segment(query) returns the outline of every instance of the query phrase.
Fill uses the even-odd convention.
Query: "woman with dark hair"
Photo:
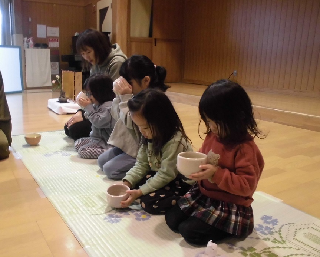
[[[87,29],[79,35],[76,44],[77,51],[80,53],[83,59],[83,71],[90,69],[90,76],[97,73],[102,73],[110,76],[113,81],[119,77],[119,70],[122,64],[127,58],[120,48],[118,44],[111,45],[109,39],[99,31],[91,29]],[[84,117],[84,110],[79,109],[76,114],[71,117],[67,122],[64,127],[66,135],[76,140],[83,137],[88,137],[91,130],[91,123]]]
[[[128,111],[127,102],[134,95],[147,88],[156,88],[162,91],[166,91],[169,87],[164,82],[166,75],[166,69],[161,66],[155,66],[153,62],[147,57],[142,55],[133,55],[124,62],[120,69],[120,73],[121,77],[114,82],[114,90],[116,97],[113,101],[112,114],[115,120],[117,120],[115,127],[107,143],[115,147],[108,150],[98,157],[98,163],[100,167],[110,179],[122,179],[127,171],[135,164],[136,158],[138,151],[141,134],[135,124],[134,124]]]
[[[92,159],[96,158],[107,149],[109,148],[107,142],[115,124],[115,121],[111,114],[112,101],[114,97],[113,86],[113,82],[110,77],[102,74],[95,74],[89,78],[86,87],[86,93],[88,98],[80,98],[79,101],[82,107],[83,106],[85,111],[84,115],[92,123],[92,130],[90,133],[90,137],[81,138],[75,141],[75,148],[80,156],[81,158]]]
[[[185,132],[182,124],[169,98],[161,91],[149,88],[142,91],[128,101],[129,110],[133,121],[138,127],[142,135],[141,144],[135,165],[126,174],[122,182],[131,188],[128,192],[130,197],[121,203],[122,207],[126,207],[130,206],[132,202],[139,198],[141,206],[144,210],[152,214],[163,214],[175,205],[182,195],[186,193],[190,187],[190,183],[194,183],[194,181],[188,180],[177,171],[177,157],[180,152],[192,151],[192,147],[190,141]]]
[[[122,64],[127,58],[120,48],[118,44],[111,45],[111,44],[107,36],[96,30],[91,29],[87,29],[79,35],[76,44],[76,48],[78,53],[80,53],[83,58],[83,64],[84,70],[90,69],[90,75],[97,73],[104,73],[112,78],[113,81],[119,77],[119,70]]]

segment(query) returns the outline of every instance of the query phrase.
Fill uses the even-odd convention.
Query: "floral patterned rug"
[[[96,160],[86,160],[79,158],[74,149],[73,141],[66,137],[63,131],[56,131],[52,132],[43,132],[41,141],[38,146],[30,146],[26,144],[23,135],[14,136],[12,146],[15,157],[21,159],[32,175],[45,195],[57,210],[90,257],[110,256],[135,257],[149,256],[166,257],[171,256],[180,257],[192,257],[201,255],[205,248],[199,248],[188,245],[179,234],[172,232],[165,223],[163,215],[151,215],[140,209],[138,205],[133,205],[130,209],[118,210],[109,208],[106,199],[105,194],[107,187],[117,182],[106,179],[99,169]],[[255,230],[250,236],[243,240],[231,239],[218,244],[217,256],[279,257],[300,256],[320,256],[320,221],[314,217],[302,212],[287,205],[275,198],[262,192],[255,192],[253,206],[255,217]]]

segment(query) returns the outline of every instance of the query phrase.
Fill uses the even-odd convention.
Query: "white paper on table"
[[[37,24],[37,37],[40,38],[46,38],[46,25]]]
[[[47,36],[50,37],[48,36],[53,37],[59,37],[59,27],[47,27]]]

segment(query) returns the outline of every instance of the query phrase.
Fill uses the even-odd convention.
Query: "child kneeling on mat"
[[[156,89],[149,88],[142,91],[128,101],[129,110],[133,121],[138,127],[143,137],[134,167],[129,170],[123,179],[123,183],[130,187],[128,199],[122,202],[122,207],[127,207],[135,200],[139,198],[141,206],[144,210],[152,214],[164,214],[166,210],[176,204],[177,200],[189,190],[190,184],[194,182],[187,179],[179,173],[176,166],[177,162],[177,155],[181,152],[192,151],[192,147],[179,118],[171,102],[164,93]]]

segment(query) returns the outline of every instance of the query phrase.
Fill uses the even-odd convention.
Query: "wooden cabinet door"
[[[182,54],[183,22],[183,18],[184,0],[154,0],[153,5],[153,37],[152,60],[156,65],[160,65],[166,67],[167,73],[166,82],[180,82],[182,79],[183,63]]]
[[[144,55],[151,59],[152,61],[152,38],[130,38],[128,45],[128,50],[129,56],[137,54],[140,55]]]
[[[153,0],[153,37],[163,39],[173,39],[180,40],[182,39],[183,25],[183,12],[184,0]]]
[[[165,67],[167,72],[166,78],[166,82],[181,82],[182,78],[182,53],[181,42],[176,40],[156,39],[156,43],[153,47],[152,60],[155,65],[159,65]]]

